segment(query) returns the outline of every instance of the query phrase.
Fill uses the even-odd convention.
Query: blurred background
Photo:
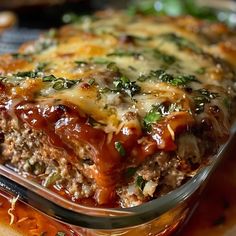
[[[236,27],[236,1],[230,0],[118,0],[120,1],[114,0],[0,0],[0,53],[13,52],[25,41],[35,39],[43,30],[51,28],[58,27],[63,24],[73,22],[79,20],[79,16],[93,12],[105,8],[125,8],[129,14],[133,14],[137,12],[144,14],[159,15],[170,15],[175,16],[185,14],[189,14],[199,18],[206,19],[212,21],[220,21],[225,23],[232,27]]]

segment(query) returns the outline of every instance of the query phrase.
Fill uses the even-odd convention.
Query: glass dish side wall
[[[153,220],[137,226],[129,227],[123,229],[103,230],[96,230],[88,229],[77,227],[72,227],[73,230],[80,235],[87,236],[107,236],[111,235],[128,236],[147,235],[152,236],[150,235],[161,236],[167,236],[171,235],[177,231],[183,224],[188,217],[195,208],[198,202],[199,193],[200,189],[194,193],[190,198],[185,201],[169,211]]]

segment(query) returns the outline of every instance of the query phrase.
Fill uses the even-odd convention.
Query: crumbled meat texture
[[[162,195],[165,191],[165,189],[172,190],[177,187],[180,186],[186,174],[183,172],[176,169],[180,164],[180,163],[177,157],[171,157],[171,155],[163,152],[157,154],[152,158],[145,163],[137,170],[136,174],[132,177],[132,181],[131,181],[125,186],[121,186],[118,190],[118,194],[120,198],[120,205],[123,207],[128,207],[140,205],[140,203],[150,200],[154,195],[158,196]],[[137,178],[141,176],[145,182],[144,187],[142,191],[138,188],[137,183]]]
[[[81,199],[93,196],[97,187],[96,184],[89,174],[89,169],[95,164],[89,159],[80,159],[75,163],[70,163],[68,155],[63,149],[55,148],[49,143],[45,134],[31,129],[25,124],[19,128],[18,123],[13,120],[7,122],[6,119],[0,119],[1,132],[5,133],[4,140],[1,144],[1,163],[17,168],[21,172],[27,172],[34,176],[44,185],[50,178],[53,173],[57,173],[59,177],[54,179],[52,183],[49,181],[49,184],[56,185],[58,189],[64,188],[71,194],[73,199]],[[169,154],[164,152],[160,152],[142,164],[128,182],[128,183],[117,187],[117,194],[119,197],[119,203],[121,207],[130,207],[138,205],[155,197],[163,194],[181,185],[186,173],[177,169],[180,163],[177,157],[174,157]],[[144,179],[145,183],[143,191],[140,190],[136,183],[138,175]],[[80,157],[84,157],[86,152],[86,148],[77,150],[76,154]]]
[[[85,198],[93,196],[96,186],[93,180],[87,176],[87,167],[80,160],[74,165],[70,164],[68,154],[62,149],[55,148],[48,143],[47,136],[40,132],[31,129],[25,125],[19,129],[17,123],[13,120],[8,122],[4,119],[0,119],[1,132],[5,133],[4,141],[1,145],[1,163],[7,164],[18,169],[21,172],[27,172],[36,177],[44,186],[46,181],[50,184],[56,184],[58,188],[65,188],[75,198]],[[57,173],[59,177],[54,179],[53,183],[48,182],[51,173]]]

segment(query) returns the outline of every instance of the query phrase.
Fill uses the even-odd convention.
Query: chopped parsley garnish
[[[124,92],[130,96],[131,97],[132,97],[136,94],[140,92],[141,90],[140,86],[136,84],[136,81],[130,81],[127,77],[123,76],[113,81],[113,85],[115,86],[115,90],[113,91],[120,92]]]
[[[105,64],[109,64],[111,62],[105,58],[92,58],[91,61],[96,64],[103,64],[101,65]]]
[[[57,80],[57,78],[53,75],[47,75],[49,76],[44,76],[42,79],[43,82],[51,82]]]
[[[119,72],[119,69],[115,62],[109,62],[111,63],[107,64],[107,69],[109,69],[111,71],[115,72]]]
[[[38,76],[38,72],[36,71],[21,71],[23,72],[18,72],[15,74],[14,75],[18,77],[25,77],[36,78]]]
[[[182,86],[180,85],[184,86],[191,82],[199,82],[194,75],[178,75],[177,77],[176,75],[172,81],[170,81],[170,84],[177,86]]]
[[[56,90],[59,90],[66,89],[70,88],[76,84],[76,81],[72,80],[68,80],[63,78],[58,78],[55,82],[52,87]]]
[[[83,67],[89,64],[87,63],[89,62],[83,61],[75,60],[77,61],[73,61],[80,67]]]
[[[152,109],[148,112],[144,118],[143,123],[144,121],[144,127],[148,130],[152,129],[151,128],[151,124],[155,123],[160,120],[162,116],[160,112],[159,112],[157,107],[153,107],[153,109]]]
[[[136,186],[142,191],[143,191],[146,181],[144,180],[142,176],[138,176],[136,180]]]
[[[134,35],[130,35],[130,37],[132,37],[136,40],[143,41],[147,41],[152,40],[152,37],[150,36],[146,36]]]
[[[49,63],[44,62],[40,62],[37,66],[35,70],[33,71],[22,71],[18,72],[15,74],[13,75],[19,77],[24,77],[35,78],[41,76],[39,75],[43,75],[39,72],[41,72],[45,69],[48,64]]]
[[[153,105],[151,110],[147,113],[143,120],[143,123],[144,127],[147,131],[151,131],[152,125],[156,123],[161,120],[161,118],[168,115],[173,112],[177,111],[181,111],[182,107],[179,105],[175,103],[160,103],[162,104],[154,105]]]
[[[112,91],[110,88],[106,87],[102,88],[100,88],[99,91],[99,93],[103,93],[101,94],[107,93]]]
[[[202,49],[198,47],[191,41],[185,38],[174,33],[167,33],[165,34],[159,35],[164,39],[175,44],[181,50],[185,49],[189,49],[198,54],[202,53]]]
[[[196,82],[200,83],[194,75],[173,75],[169,73],[168,74],[165,70],[159,69],[160,70],[152,71],[147,75],[142,75],[137,79],[142,82],[143,82],[147,80],[151,80],[156,79],[162,82],[165,82],[175,86],[185,86],[190,83],[192,82]]]
[[[195,71],[196,73],[202,75],[206,73],[206,68],[205,67],[201,67]]]
[[[154,57],[158,59],[159,60],[160,60],[164,63],[168,65],[171,65],[177,61],[175,60],[177,60],[175,56],[169,55],[168,54],[161,51],[157,49],[155,49],[154,52]]]
[[[113,52],[107,55],[107,56],[111,57],[111,56],[126,57],[134,57],[135,59],[139,59],[142,54],[138,52],[127,50],[122,49],[118,49]]]
[[[53,82],[53,83],[52,87],[56,90],[59,90],[71,88],[73,86],[77,83],[81,81],[77,80],[70,80],[63,78],[57,78],[53,75],[47,75],[49,76],[44,76],[42,79],[43,82]]]
[[[211,92],[206,89],[198,89],[200,90],[196,90],[197,94],[198,95],[194,97],[195,107],[195,112],[198,114],[204,111],[205,104],[210,103],[212,99],[214,99],[218,97],[218,94],[213,92]]]
[[[36,71],[39,72],[40,72],[44,71],[48,64],[47,62],[42,62],[38,63],[38,64],[36,68]]]
[[[91,87],[95,82],[95,79],[93,78],[89,80],[88,83]]]
[[[117,141],[118,142],[115,142],[114,146],[115,144],[115,149],[117,150],[120,155],[120,156],[124,157],[126,154],[126,152],[121,142]]]

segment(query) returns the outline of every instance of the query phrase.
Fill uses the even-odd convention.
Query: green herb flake
[[[172,113],[173,112],[178,112],[182,110],[182,107],[176,103],[163,103],[156,105],[152,105],[152,109],[147,113],[143,120],[143,125],[145,129],[149,132],[151,131],[152,125],[156,123],[162,119],[162,117],[166,116]]]
[[[160,60],[164,63],[168,65],[171,65],[177,61],[175,60],[177,60],[175,56],[169,55],[168,54],[161,51],[157,49],[155,49],[154,52],[154,57],[158,59],[159,60]]]
[[[107,87],[103,87],[105,88],[100,88],[99,91],[99,93],[103,93],[102,94],[106,93],[111,92],[111,89]]]
[[[111,71],[115,72],[119,72],[119,69],[115,62],[111,62],[107,64],[107,69],[109,69]]]
[[[63,78],[57,78],[53,75],[47,75],[49,76],[44,76],[42,79],[43,82],[51,82],[53,83],[52,88],[56,89],[54,90],[59,90],[71,88],[73,86],[77,83],[78,83],[82,80],[70,80]]]
[[[15,74],[14,75],[18,77],[23,77],[36,78],[38,76],[38,72],[34,71],[21,71],[23,72],[18,72]]]
[[[62,78],[57,79],[57,82],[54,83],[53,88],[57,90],[63,89],[67,89],[70,88],[76,84],[78,82],[75,80],[69,80]],[[63,86],[61,88],[60,82]],[[56,86],[56,83],[58,83],[58,86]]]
[[[62,231],[58,231],[55,236],[66,236],[66,233]]]
[[[44,71],[48,64],[47,62],[39,62],[36,68],[37,73],[38,72],[40,72]]]
[[[201,75],[202,75],[206,73],[206,67],[201,67],[194,72],[198,74]]]
[[[133,51],[121,49],[118,49],[113,52],[108,54],[107,56],[112,57],[112,56],[123,57],[134,57],[135,59],[139,59],[142,55],[141,53]]]
[[[141,82],[145,82],[147,80],[151,78],[149,75],[141,75],[136,79]]]
[[[131,97],[132,97],[136,94],[137,94],[141,91],[141,87],[135,83],[137,82],[135,81],[130,81],[127,77],[123,76],[113,81],[113,85],[115,86],[115,92],[124,92],[130,96]]]
[[[193,82],[201,83],[200,82],[196,77],[197,76],[191,75],[173,75],[168,73],[164,70],[160,69],[161,70],[151,71],[147,78],[155,78],[161,81],[161,82],[165,82],[175,86],[185,86],[190,83]]]
[[[129,36],[136,40],[141,41],[149,41],[153,39],[153,37],[149,36],[145,36],[135,35],[131,35]]]
[[[96,64],[98,64],[105,65],[110,63],[110,61],[105,58],[92,58],[91,61]]]
[[[126,154],[126,152],[121,142],[117,141],[118,142],[115,142],[114,146],[115,144],[115,149],[119,152],[120,156],[124,157]]]
[[[143,120],[144,122],[144,126],[148,129],[146,130],[150,130],[151,126],[150,128],[151,124],[155,123],[160,120],[162,116],[160,112],[155,108],[154,108],[150,110],[146,115]]]
[[[47,75],[49,76],[44,76],[42,79],[43,82],[51,82],[56,80],[57,78],[53,75]]]
[[[203,52],[201,48],[198,47],[191,41],[174,33],[165,33],[167,34],[163,34],[159,36],[163,38],[163,39],[173,43],[181,50],[186,49],[188,49],[198,54],[202,53]]]
[[[95,79],[93,78],[89,80],[88,83],[91,87],[93,85],[95,84]]]
[[[84,67],[88,65],[88,62],[84,61],[81,61],[78,60],[74,61],[76,64],[77,65],[80,67]]]
[[[54,87],[52,88],[56,90],[60,90],[64,89],[64,79],[60,78],[58,79],[54,82],[54,83],[52,87]]]
[[[57,30],[55,28],[51,28],[45,35],[50,38],[55,38],[57,34]]]
[[[170,83],[173,85],[178,86],[182,86],[180,85],[184,86],[191,82],[199,82],[195,76],[193,75],[179,75],[175,77],[174,78]]]
[[[136,186],[142,191],[143,191],[146,181],[144,180],[142,176],[138,176],[136,180]]]

